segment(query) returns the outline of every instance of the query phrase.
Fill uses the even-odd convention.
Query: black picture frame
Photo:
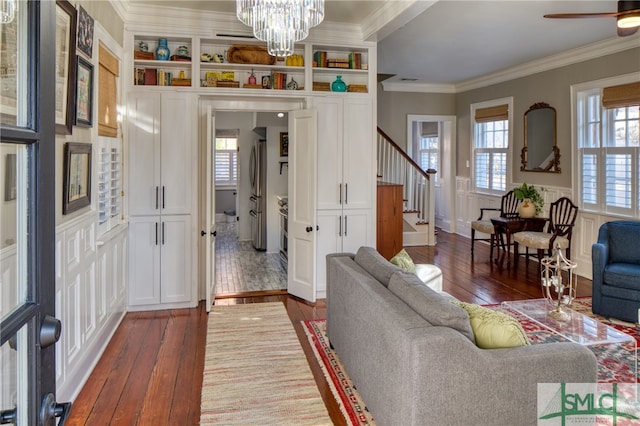
[[[77,41],[77,48],[91,59],[92,53],[94,33],[94,20],[86,11],[82,6],[79,7],[78,16]]]
[[[92,145],[88,143],[78,143],[70,142],[65,144],[64,151],[64,168],[63,201],[62,205],[63,209],[63,214],[68,214],[78,210],[91,204],[91,175],[92,153]]]
[[[280,132],[280,156],[283,157],[288,157],[289,144],[288,137],[288,132]]]
[[[89,61],[78,55],[76,65],[76,79],[75,102],[75,126],[92,127],[93,119],[93,66]]]
[[[75,91],[76,77],[75,79],[77,12],[74,6],[67,0],[56,0],[56,68],[55,72],[56,98],[55,108],[56,134],[72,134],[73,125],[75,114]]]
[[[271,89],[271,76],[269,75],[264,75],[266,76],[262,76],[262,84],[261,84],[263,89]]]

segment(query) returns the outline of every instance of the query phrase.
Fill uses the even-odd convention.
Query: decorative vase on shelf
[[[342,79],[340,75],[336,75],[336,79],[331,85],[331,90],[335,92],[346,92],[347,88],[346,84]]]
[[[167,40],[166,38],[162,38],[158,40],[158,46],[155,51],[156,55],[156,60],[169,60],[170,54],[170,50],[168,47]]]
[[[519,216],[522,218],[531,218],[535,216],[536,214],[536,208],[532,201],[528,198],[524,198],[522,202],[519,207]]]

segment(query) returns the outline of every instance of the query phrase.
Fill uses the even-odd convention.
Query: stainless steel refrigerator
[[[267,145],[266,140],[261,139],[255,142],[251,152],[250,161],[250,180],[252,193],[250,197],[250,210],[251,230],[253,247],[257,250],[266,250],[266,212],[265,208],[266,204],[266,167]]]

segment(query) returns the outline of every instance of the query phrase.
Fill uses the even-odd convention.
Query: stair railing
[[[405,201],[406,211],[418,213],[418,224],[428,224],[428,245],[435,245],[435,197],[434,180],[429,176],[437,172],[433,168],[425,171],[396,143],[383,131],[378,127],[377,149],[378,167],[377,173],[380,180],[384,182],[403,185],[403,197]]]

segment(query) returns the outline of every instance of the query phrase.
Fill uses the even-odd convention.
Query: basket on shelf
[[[227,59],[228,63],[245,64],[272,65],[276,63],[276,58],[268,53],[266,46],[235,45],[234,45],[227,51]]]

